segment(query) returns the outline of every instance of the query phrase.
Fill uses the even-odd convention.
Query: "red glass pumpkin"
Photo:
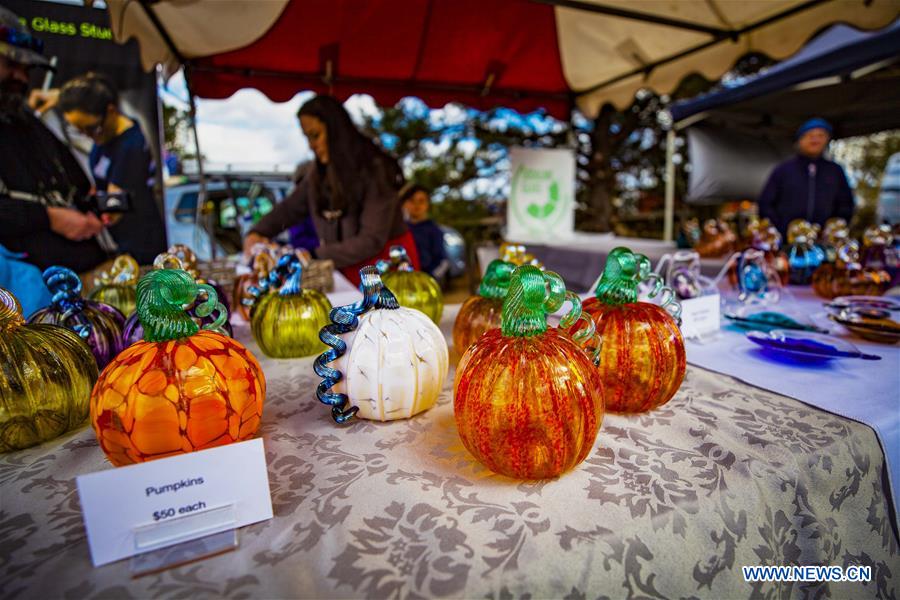
[[[592,449],[603,415],[602,383],[590,357],[566,332],[547,328],[545,314],[555,312],[567,298],[577,307],[578,298],[567,291],[556,273],[543,273],[534,266],[524,265],[515,270],[504,305],[502,328],[489,330],[468,349],[458,366],[455,381],[454,413],[460,437],[466,448],[490,470],[516,479],[542,479],[556,476],[578,465]],[[578,337],[592,336],[593,327],[589,325]],[[566,327],[581,311],[575,308],[566,322]]]
[[[663,307],[650,303],[637,301],[637,283],[649,275],[649,260],[622,247],[611,251],[596,291],[596,297],[586,300],[582,309],[593,321],[602,343],[598,368],[602,381],[607,410],[612,412],[633,413],[651,410],[669,401],[683,382],[686,370],[686,359],[683,339],[676,320]]]
[[[477,340],[487,331],[500,327],[503,302],[509,287],[510,277],[516,266],[511,263],[500,260],[494,260],[488,266],[479,288],[478,294],[467,299],[461,307],[453,326],[453,338],[454,348],[461,355]]]

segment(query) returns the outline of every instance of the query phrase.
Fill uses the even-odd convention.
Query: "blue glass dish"
[[[844,340],[830,336],[812,332],[780,330],[776,329],[767,333],[756,331],[747,332],[746,336],[749,340],[757,344],[773,356],[784,359],[795,361],[800,360],[808,362],[822,362],[838,358],[856,358],[866,360],[881,360],[880,356],[861,352],[856,346]]]

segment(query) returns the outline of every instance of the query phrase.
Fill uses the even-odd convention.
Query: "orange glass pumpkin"
[[[511,274],[515,268],[513,264],[499,260],[494,260],[488,266],[479,288],[478,294],[467,299],[460,308],[452,330],[454,348],[461,355],[478,339],[487,331],[500,327],[503,302],[509,287]]]
[[[197,310],[202,318],[218,310],[219,318],[206,328],[215,329],[228,317],[212,286],[197,284],[187,272],[180,270],[158,270],[146,274],[138,284],[137,308],[144,331],[144,340],[129,346],[104,369],[93,390],[90,407],[91,421],[103,451],[114,465],[120,466],[213,447],[252,438],[259,427],[265,393],[265,379],[256,358],[241,343],[213,330],[201,330],[183,309],[205,291],[208,299]]]
[[[633,253],[623,246],[611,251],[593,297],[584,302],[583,310],[594,322],[602,343],[598,369],[602,380],[607,410],[612,412],[633,413],[651,410],[669,401],[679,388],[686,373],[686,357],[683,339],[676,319],[680,317],[680,307],[672,290],[664,289],[669,296],[663,304],[675,313],[675,318],[663,306],[637,301],[637,285],[642,281],[652,280],[656,275],[650,273],[650,262],[645,256]],[[656,281],[656,293],[664,290]]]
[[[567,328],[581,315],[580,302],[574,294],[566,291],[561,278],[555,273],[544,273],[530,264],[515,270],[503,308],[502,327],[486,332],[468,349],[458,366],[455,379],[454,413],[460,437],[466,448],[490,470],[516,479],[541,479],[554,477],[577,466],[592,450],[603,415],[602,383],[589,355],[565,331],[547,328],[546,315],[559,309],[565,300],[572,301],[573,309],[563,322]],[[593,339],[593,326],[584,318],[576,336],[581,340]]]
[[[841,296],[856,295],[864,295],[871,296],[883,294],[890,286],[891,278],[888,272],[882,269],[862,267],[860,263],[860,254],[859,243],[855,240],[845,240],[836,248],[836,259],[834,263],[824,263],[818,267],[812,276],[812,285],[816,294],[823,298],[830,299]]]

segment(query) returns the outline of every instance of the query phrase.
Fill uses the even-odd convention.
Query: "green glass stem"
[[[178,269],[164,269],[148,272],[137,284],[137,309],[138,317],[144,330],[144,340],[152,342],[170,341],[189,337],[197,333],[200,327],[186,310],[202,295],[206,297],[195,308],[196,315],[202,318],[210,315],[218,309],[219,315],[214,322],[203,327],[204,329],[219,330],[227,317],[227,312],[218,299],[214,288],[206,284],[198,284],[188,272]]]
[[[489,264],[479,287],[478,294],[483,297],[491,299],[504,299],[509,289],[512,274],[516,268],[514,264],[497,259]]]

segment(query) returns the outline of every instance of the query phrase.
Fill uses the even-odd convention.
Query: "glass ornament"
[[[489,330],[466,351],[457,368],[455,380],[454,413],[461,441],[474,457],[491,471],[518,479],[542,479],[555,477],[575,467],[584,460],[593,447],[604,413],[604,388],[591,356],[582,345],[600,345],[595,336],[593,323],[582,315],[580,299],[567,290],[561,278],[554,272],[542,272],[532,265],[522,265],[514,271],[503,306],[501,328]],[[567,300],[573,307],[563,318],[559,328],[547,328],[547,315],[556,312]],[[572,328],[574,335],[567,333],[566,328]]]
[[[789,262],[786,254],[781,251],[782,239],[780,232],[771,223],[766,218],[753,220],[746,229],[750,236],[749,248],[763,252],[764,258],[770,269],[777,274],[782,287],[789,283]],[[733,260],[728,272],[728,280],[734,288],[741,288],[738,281],[737,260]]]
[[[265,378],[255,357],[240,343],[215,331],[227,318],[227,312],[218,300],[215,290],[207,284],[197,284],[191,275],[184,270],[165,269],[150,271],[137,285],[137,309],[144,332],[144,340],[129,346],[103,370],[91,396],[90,410],[91,421],[102,449],[113,464],[119,466],[205,449],[252,438],[259,427],[265,394]],[[200,318],[216,314],[214,322],[201,329],[183,307],[194,304],[202,293],[207,298],[195,309]]]
[[[816,228],[810,222],[800,219],[794,219],[788,226],[788,244],[787,252],[789,267],[789,282],[796,285],[806,285],[811,282],[812,274],[825,259],[825,253],[823,249],[815,244],[818,233]]]
[[[489,264],[478,290],[478,294],[467,299],[460,308],[452,330],[454,348],[461,355],[478,339],[488,330],[500,327],[503,302],[509,287],[510,279],[516,265],[500,260],[494,260]]]
[[[360,269],[362,300],[355,304],[334,308],[330,315],[331,323],[322,328],[319,338],[331,348],[315,359],[314,371],[322,380],[317,389],[317,399],[331,407],[333,420],[344,424],[355,415],[368,419],[383,421],[407,418],[429,409],[436,403],[449,369],[449,359],[446,341],[440,329],[421,311],[400,306],[395,296],[383,283],[378,270],[374,265]]]
[[[43,272],[43,278],[52,296],[51,305],[35,312],[28,319],[28,323],[45,323],[59,325],[73,331],[88,344],[99,368],[103,368],[124,348],[123,333],[125,318],[119,310],[109,305],[81,298],[82,282],[72,270],[54,265]]]
[[[89,299],[115,307],[126,317],[134,313],[136,301],[136,286],[139,276],[140,268],[136,260],[129,255],[120,255],[113,262],[109,270],[98,273],[94,279],[94,286],[89,295]]]
[[[848,224],[843,218],[837,217],[833,217],[826,220],[822,233],[822,242],[821,246],[825,254],[825,263],[834,263],[837,259],[837,248],[844,242],[850,239],[850,234]]]
[[[237,276],[234,283],[232,302],[234,306],[238,308],[239,313],[246,321],[250,322],[250,307],[255,299],[250,292],[250,288],[258,285],[260,281],[266,280],[275,267],[277,259],[273,252],[269,252],[269,244],[256,244],[251,251],[251,257],[248,267],[249,271]]]
[[[891,278],[891,286],[900,285],[900,251],[895,244],[896,240],[890,225],[883,224],[868,227],[864,232],[861,261],[862,267],[886,271]]]
[[[737,240],[736,236],[729,226],[723,221],[714,219],[709,219],[704,223],[700,237],[694,248],[702,258],[720,257],[730,253],[734,252]]]
[[[123,330],[124,346],[128,346],[144,339],[144,331],[138,313],[134,311],[126,320]],[[168,252],[157,255],[153,265],[153,270],[174,269],[186,270],[193,278],[197,273],[196,269],[192,271],[182,268],[182,260],[175,255]],[[205,291],[202,292],[192,306],[188,308],[188,313],[201,327],[211,324],[216,318],[215,314],[202,317],[196,314],[197,307],[203,304],[206,300]],[[214,330],[220,333],[233,338],[233,329],[230,322],[227,320]]]
[[[583,310],[594,321],[598,334],[603,341],[598,369],[602,380],[607,411],[633,413],[651,410],[669,401],[679,388],[685,376],[686,366],[684,342],[679,328],[681,307],[672,290],[664,287],[656,274],[650,272],[649,259],[624,247],[617,247],[610,252],[593,298],[585,300]],[[662,299],[661,306],[638,300],[638,287],[644,281],[654,286],[650,297],[659,295]]]
[[[688,250],[680,250],[672,254],[666,254],[661,257],[655,270],[657,274],[663,276],[666,285],[673,289],[677,297],[682,300],[694,298],[709,292],[714,292],[719,278],[714,280],[702,275],[701,270],[700,255],[696,251]]]
[[[293,254],[280,257],[276,267],[258,288],[251,288],[250,292],[256,299],[252,306],[251,325],[252,333],[260,348],[268,356],[278,358],[290,358],[310,356],[324,351],[326,347],[319,338],[319,331],[329,323],[329,314],[333,306],[325,295],[316,290],[301,288],[302,268],[299,258]]]
[[[883,294],[890,286],[891,278],[887,271],[870,267],[863,267],[860,262],[860,253],[859,244],[856,240],[844,239],[836,250],[836,259],[834,263],[823,263],[817,268],[812,277],[812,287],[816,294],[827,299],[850,295],[865,295],[874,296]]]
[[[525,245],[512,242],[503,242],[499,248],[499,260],[509,263],[515,266],[520,266],[526,264],[538,267],[539,269],[544,270],[543,264],[532,254],[528,252]]]
[[[15,297],[5,289],[0,288],[0,365],[2,369],[0,380],[0,452],[24,449],[54,438],[83,424],[87,416],[91,389],[98,377],[98,368],[95,359],[86,343],[74,331],[53,324],[26,324],[21,313],[21,307]]]
[[[390,259],[377,262],[377,266],[385,286],[392,291],[401,306],[419,310],[429,317],[435,324],[439,324],[443,308],[443,296],[439,283],[428,273],[414,270],[404,247],[400,246],[393,246],[390,250]]]

